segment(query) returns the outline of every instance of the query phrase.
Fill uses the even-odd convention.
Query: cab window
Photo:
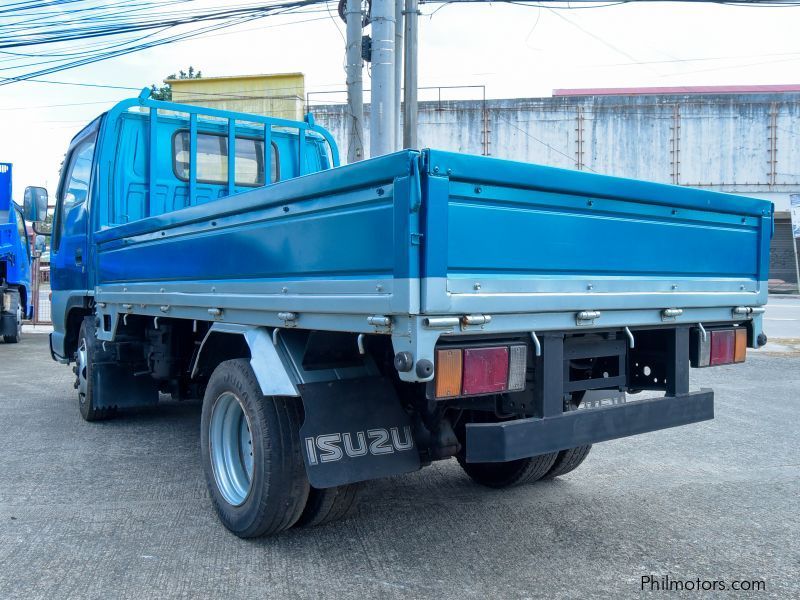
[[[56,235],[52,245],[57,249],[64,234],[71,213],[78,207],[85,203],[88,197],[90,185],[93,158],[97,134],[94,133],[76,145],[69,157],[69,161],[63,176],[58,199],[58,225],[56,229]]]
[[[27,234],[27,230],[25,225],[23,213],[17,208],[16,223],[17,227],[19,236],[22,243],[26,249],[29,261],[31,257],[30,242]]]
[[[197,182],[202,183],[225,184],[228,179],[228,144],[227,136],[209,133],[197,133]],[[264,140],[237,136],[235,147],[235,183],[239,186],[255,187],[264,185]],[[190,165],[190,132],[181,129],[173,137],[173,170],[178,179],[188,182]],[[271,154],[271,183],[279,180],[277,153],[274,143]]]

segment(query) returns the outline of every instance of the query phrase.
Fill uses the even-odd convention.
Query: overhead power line
[[[29,80],[154,47],[200,37],[270,16],[322,12],[327,4],[322,0],[273,0],[265,2],[231,3],[216,7],[194,0],[131,0],[111,2],[98,2],[94,0],[54,0],[50,2],[17,2],[0,9],[0,74],[0,85]]]
[[[330,2],[326,0],[288,0],[234,1],[213,6],[204,0],[31,0],[18,0],[0,6],[0,85],[37,79],[63,71],[159,46],[212,35],[219,35],[220,30],[229,29],[270,16],[327,14]],[[504,3],[562,10],[573,10],[639,2],[660,2],[665,0],[499,0]],[[800,6],[800,0],[682,0],[686,2],[710,2],[736,6],[769,7]],[[498,3],[494,0],[421,0],[421,4]]]

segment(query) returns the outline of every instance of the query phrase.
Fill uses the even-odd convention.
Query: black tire
[[[552,479],[559,476],[564,475],[574,470],[581,465],[588,455],[591,449],[592,445],[584,445],[560,451],[551,469],[544,475],[543,479]],[[582,391],[573,393],[571,400],[566,407],[567,410],[577,410],[582,402],[586,392]]]
[[[76,376],[76,380],[74,386],[78,392],[78,405],[81,416],[86,421],[90,422],[106,420],[115,416],[117,411],[114,407],[108,407],[100,408],[96,407],[92,373],[94,364],[98,358],[98,354],[102,351],[101,346],[96,337],[95,316],[86,316],[83,321],[80,328],[77,349],[74,357],[75,363],[73,370]]]
[[[497,489],[534,482],[540,479],[549,471],[557,457],[557,452],[507,462],[485,463],[468,463],[461,457],[457,458],[459,464],[469,477],[478,484]]]
[[[12,344],[18,343],[21,339],[23,314],[22,311],[20,295],[18,291],[9,291],[8,293],[10,297],[10,305],[7,312],[15,315],[15,333],[8,335],[4,335],[3,339],[5,343]]]
[[[201,422],[201,457],[207,484],[216,513],[226,528],[241,538],[249,538],[278,533],[294,525],[300,517],[306,505],[310,487],[305,473],[298,431],[302,420],[302,406],[299,399],[263,396],[248,359],[237,359],[223,362],[214,371],[207,386],[203,402]],[[225,398],[230,402],[236,401],[246,422],[252,450],[251,466],[252,472],[248,477],[246,494],[238,505],[229,501],[221,489],[212,458],[212,416],[216,404]]]
[[[574,470],[584,462],[588,455],[592,447],[591,445],[584,445],[559,452],[553,465],[548,472],[544,475],[543,479],[552,479],[559,476],[564,475]]]
[[[356,500],[360,487],[359,483],[324,489],[311,488],[305,508],[295,526],[312,527],[329,523],[344,519],[352,513],[356,505]]]

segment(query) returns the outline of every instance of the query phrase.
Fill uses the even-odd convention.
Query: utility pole
[[[346,123],[347,147],[347,162],[352,163],[364,159],[363,124],[364,119],[363,102],[362,54],[361,50],[362,40],[362,23],[361,0],[346,0],[346,66],[347,88],[348,111]]]
[[[372,42],[372,79],[370,109],[370,156],[375,157],[391,153],[395,148],[395,130],[396,126],[395,103],[395,15],[394,0],[373,0],[371,12]]]
[[[401,102],[403,78],[403,62],[401,59],[401,51],[403,48],[404,31],[403,22],[404,0],[394,0],[395,4],[395,110],[395,131],[394,135],[395,143],[395,150],[402,150],[401,110]]]
[[[403,148],[410,149],[418,149],[417,131],[418,117],[417,93],[418,89],[418,57],[417,53],[418,41],[418,0],[405,0],[404,73],[403,135]]]

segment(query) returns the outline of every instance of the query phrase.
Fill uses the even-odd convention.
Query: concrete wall
[[[586,96],[470,101],[421,102],[419,114],[419,146],[478,154],[682,185],[689,185],[771,199],[779,211],[788,211],[788,194],[800,192],[800,94],[796,93],[755,94]],[[324,105],[312,107],[317,122],[331,130],[341,147],[345,147],[344,105]],[[367,116],[365,137],[369,137]]]
[[[419,114],[420,146],[524,161],[672,184],[686,185],[758,197],[772,201],[776,207],[779,232],[773,243],[771,261],[774,289],[796,288],[794,252],[787,235],[790,193],[800,193],[800,93],[753,93],[744,94],[579,96],[472,101],[421,102]],[[331,130],[342,148],[346,148],[343,116],[345,105],[312,106],[317,122]],[[365,148],[369,148],[369,110],[366,106]]]

